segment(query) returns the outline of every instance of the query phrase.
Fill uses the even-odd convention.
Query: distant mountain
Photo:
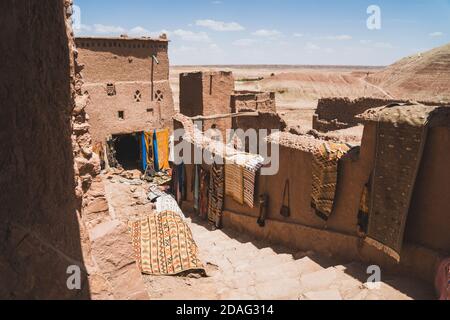
[[[396,98],[420,100],[425,101],[443,101],[450,102],[450,43],[427,52],[407,57],[397,62],[383,70],[371,75],[367,80],[375,85],[381,87]]]

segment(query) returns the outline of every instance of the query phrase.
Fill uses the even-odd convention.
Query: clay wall
[[[84,157],[82,171],[79,170],[73,158],[82,156],[79,145],[89,146],[89,135],[73,135],[73,129],[84,121],[84,113],[74,114],[74,101],[77,94],[77,83],[71,35],[66,26],[70,1],[19,1],[5,0],[0,3],[1,49],[3,56],[1,61],[0,96],[2,101],[0,123],[2,130],[0,136],[1,153],[0,188],[1,215],[0,236],[0,299],[86,299],[91,298],[82,247],[88,237],[80,220],[82,190],[75,191],[82,174],[85,178],[83,187],[88,187],[90,182],[88,176],[95,173],[95,161],[88,155]],[[67,285],[67,268],[71,265],[78,265],[81,269],[81,290],[68,290]]]
[[[450,249],[450,239],[446,230],[449,223],[450,202],[444,196],[449,190],[448,152],[442,152],[450,148],[450,128],[431,128],[429,137],[408,220],[401,263],[397,264],[385,254],[366,244],[358,237],[357,228],[361,196],[365,185],[368,181],[373,170],[376,144],[376,124],[366,124],[361,147],[354,150],[342,159],[339,170],[339,180],[334,209],[329,221],[325,221],[317,216],[311,206],[312,170],[312,154],[290,146],[280,146],[280,170],[276,176],[262,176],[258,178],[256,195],[267,194],[269,198],[266,227],[262,228],[257,225],[259,210],[258,204],[254,209],[238,204],[230,197],[225,197],[224,226],[233,228],[260,238],[301,250],[313,250],[352,261],[357,260],[369,263],[376,263],[392,272],[410,272],[420,278],[432,282],[436,265],[441,256],[448,256]],[[281,216],[280,211],[283,201],[283,190],[287,179],[290,183],[290,199],[291,217],[287,218]],[[193,200],[192,194],[188,194],[188,202]],[[190,165],[188,172],[194,170]]]
[[[87,83],[101,83],[127,81],[151,81],[153,69],[153,82],[168,80],[169,72],[168,41],[160,39],[104,38],[76,38],[76,43],[80,58],[80,63],[84,64],[85,68],[83,72],[83,77]],[[159,63],[158,65],[153,59],[152,56],[156,57]]]
[[[235,91],[231,98],[231,107],[232,113],[235,113],[243,111],[250,111],[273,112],[277,112],[275,93],[273,92],[265,92],[243,91]]]
[[[231,96],[234,90],[234,78],[231,72],[197,72],[199,73],[180,74],[180,112],[187,116],[208,116],[222,114],[231,114]],[[226,119],[209,120],[203,121],[203,131],[212,128],[214,124],[223,134],[232,127],[232,121],[230,117]]]
[[[115,88],[116,94],[112,96],[107,95],[107,88],[106,84],[94,84],[88,83],[84,85],[83,89],[89,92],[90,102],[87,107],[87,111],[90,117],[90,121],[92,136],[95,144],[104,142],[108,136],[112,135],[132,133],[147,130],[167,127],[172,128],[173,102],[170,85],[168,81],[163,81],[154,84],[154,89],[159,95],[161,101],[152,100],[151,95],[152,85],[148,82],[121,82],[115,83]]]
[[[94,38],[77,38],[79,57],[85,82],[83,89],[89,93],[90,99],[87,109],[90,119],[91,128],[94,144],[103,143],[111,135],[132,133],[142,131],[167,127],[172,128],[172,117],[174,113],[174,106],[172,92],[169,81],[168,41],[164,39]],[[156,56],[158,63],[151,57]]]
[[[408,101],[404,100],[397,100],[369,98],[361,98],[353,100],[346,98],[323,98],[319,100],[316,112],[313,119],[313,129],[323,132],[334,131],[349,128],[355,126],[361,123],[355,117],[360,114],[361,114],[369,109],[382,107],[392,103],[404,103]],[[439,102],[420,102],[426,105],[439,105]]]

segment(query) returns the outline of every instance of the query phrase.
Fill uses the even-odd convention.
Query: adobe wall
[[[1,153],[0,188],[1,215],[0,234],[0,299],[90,299],[90,290],[83,247],[89,240],[80,215],[84,190],[90,183],[88,175],[95,175],[97,161],[94,157],[82,154],[80,146],[88,147],[90,143],[88,133],[79,131],[75,133],[72,129],[84,123],[84,114],[81,107],[73,114],[78,81],[70,29],[66,24],[69,16],[70,1],[21,1],[5,0],[0,3],[2,41],[0,45],[3,58],[0,63],[2,72],[0,89],[1,109],[0,125],[2,129],[0,136]],[[68,277],[67,268],[71,265],[78,265],[81,269],[81,290],[68,290],[66,283]],[[83,159],[83,166],[78,167],[74,159]],[[76,188],[81,179],[84,175],[81,189]]]
[[[148,130],[168,127],[172,130],[173,102],[170,85],[168,81],[154,82],[154,88],[155,92],[161,91],[161,101],[152,100],[151,95],[152,85],[148,82],[115,82],[116,95],[110,97],[107,93],[106,84],[97,84],[87,83],[83,86],[83,90],[89,91],[90,101],[87,107],[87,111],[90,117],[91,130],[94,143],[102,143],[111,135],[126,134]],[[140,99],[135,99],[138,90],[140,94]],[[123,112],[123,119],[119,116],[119,112]]]
[[[87,110],[90,116],[90,123],[94,144],[103,143],[110,135],[125,134],[168,127],[172,128],[172,117],[174,113],[174,105],[172,92],[169,81],[168,41],[164,39],[152,39],[106,38],[102,39],[92,38],[77,38],[76,42],[78,46],[79,58],[85,83],[83,90],[89,93],[90,99]],[[159,64],[154,61],[153,54],[157,59]]]
[[[150,81],[153,69],[153,81],[161,81],[168,80],[169,74],[168,40],[154,39],[149,40],[144,38],[140,39],[114,38],[76,38],[76,43],[80,58],[80,63],[84,64],[85,68],[83,72],[83,77],[87,83],[99,83],[129,81]],[[159,64],[155,63],[152,58],[152,54],[158,59]]]
[[[382,107],[392,103],[404,103],[408,101],[404,100],[400,100],[369,98],[364,97],[353,100],[348,98],[325,98],[319,99],[317,109],[313,119],[313,129],[324,132],[340,130],[356,126],[361,123],[355,117],[370,109]],[[441,103],[431,102],[420,102],[426,105],[438,105]]]
[[[428,137],[420,170],[418,175],[416,187],[413,195],[412,206],[409,214],[406,232],[406,239],[411,242],[439,251],[450,253],[450,234],[449,230],[450,222],[450,201],[448,197],[450,193],[450,128],[438,127],[430,130]]]
[[[450,128],[431,128],[425,152],[425,156],[420,170],[407,224],[401,263],[398,265],[381,252],[361,242],[357,236],[357,219],[362,191],[370,176],[373,169],[375,153],[376,129],[375,124],[366,124],[360,154],[350,154],[344,158],[339,172],[340,180],[338,186],[334,211],[330,219],[326,222],[316,217],[311,207],[311,154],[281,146],[280,153],[280,171],[278,175],[270,177],[260,177],[258,194],[267,193],[269,196],[268,218],[270,222],[265,230],[260,230],[256,223],[260,208],[250,209],[241,206],[226,196],[225,206],[229,219],[225,219],[225,225],[236,227],[240,230],[247,230],[266,239],[305,250],[313,249],[352,260],[357,259],[370,263],[377,263],[391,271],[410,272],[420,278],[430,282],[434,280],[436,264],[440,256],[447,256],[450,252],[450,238],[448,232],[450,221],[450,203],[444,195],[448,193],[450,186],[449,153],[443,150],[450,150]],[[292,215],[288,220],[279,214],[282,203],[283,186],[288,178],[291,185],[291,205]],[[240,214],[247,218],[233,217]],[[253,226],[239,225],[244,222]]]
[[[208,72],[186,73],[180,75],[180,112],[185,115],[190,116],[208,116],[220,114],[227,114],[231,113],[231,96],[234,90],[234,78],[231,72],[225,72]],[[231,118],[225,119],[207,120],[203,122],[203,128],[205,131],[216,125],[218,129],[225,133],[227,129],[231,129],[232,125]]]
[[[273,92],[267,92],[245,91],[235,91],[231,98],[231,107],[232,113],[237,113],[243,111],[250,111],[273,112],[277,112],[275,93]]]
[[[317,217],[311,206],[312,168],[312,155],[295,147],[295,143],[290,146],[280,146],[280,170],[276,176],[260,176],[257,185],[256,195],[269,194],[269,203],[267,213],[267,225],[263,228],[258,226],[259,207],[252,209],[237,203],[230,197],[225,197],[224,226],[233,228],[259,238],[301,250],[315,250],[323,254],[329,254],[353,261],[357,260],[369,263],[375,263],[392,272],[408,272],[420,278],[430,282],[434,279],[436,264],[440,257],[450,254],[450,243],[448,233],[450,203],[444,196],[449,189],[449,173],[445,165],[448,161],[448,151],[450,138],[448,128],[432,128],[417,186],[408,221],[401,263],[397,264],[385,254],[366,244],[357,235],[358,214],[362,192],[373,170],[376,144],[376,124],[366,124],[361,148],[350,153],[342,159],[339,171],[339,180],[334,210],[329,220],[325,221]],[[283,203],[283,189],[288,178],[290,182],[291,195],[290,199],[291,217],[287,218],[280,215],[280,210]],[[188,166],[188,181],[191,181],[193,166]],[[188,201],[193,201],[193,194],[188,194]]]

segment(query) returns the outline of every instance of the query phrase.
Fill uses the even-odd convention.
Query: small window
[[[124,111],[119,111],[118,114],[118,118],[122,120],[126,119],[125,118]]]
[[[108,83],[107,86],[107,95],[110,96],[115,96],[116,94],[116,89],[114,84],[110,83]]]
[[[135,103],[136,102],[141,102],[142,98],[142,95],[140,91],[138,90],[137,90],[134,96]]]
[[[161,90],[157,90],[155,94],[155,100],[159,102],[163,101],[164,97],[162,92]]]
[[[154,114],[154,109],[153,108],[149,108],[145,111],[147,111],[147,113],[151,113],[152,117]]]

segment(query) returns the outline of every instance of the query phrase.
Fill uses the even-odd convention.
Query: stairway
[[[253,241],[248,237],[229,230],[210,231],[208,226],[200,222],[187,219],[200,251],[200,258],[204,263],[209,277],[201,278],[194,274],[187,278],[175,277],[160,277],[144,276],[151,299],[238,300],[393,300],[434,299],[431,287],[412,279],[383,276],[379,289],[370,289],[365,283],[369,277],[366,267],[358,263],[340,264],[332,259],[318,256],[311,252],[305,253],[294,253],[284,248],[271,246],[262,242]]]

